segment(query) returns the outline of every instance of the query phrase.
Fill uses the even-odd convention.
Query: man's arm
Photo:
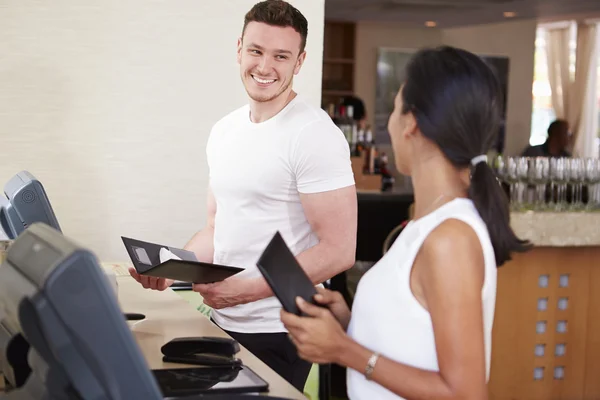
[[[355,185],[327,192],[311,194],[301,194],[300,197],[305,213],[313,231],[319,239],[319,243],[298,255],[297,259],[312,281],[316,284],[321,283],[354,266],[357,235],[357,197]]]
[[[313,231],[319,239],[319,243],[297,255],[297,259],[313,283],[319,284],[348,269],[354,265],[357,233],[357,200],[356,187],[352,186],[325,192],[310,194],[301,194],[300,198],[304,211]],[[256,284],[260,286],[256,300],[274,295],[264,279],[259,278]]]
[[[193,251],[196,255],[198,261],[209,263],[213,263],[214,245],[214,226],[216,211],[216,202],[210,186],[208,187],[207,202],[207,223],[205,227],[194,235],[184,247],[185,250]]]

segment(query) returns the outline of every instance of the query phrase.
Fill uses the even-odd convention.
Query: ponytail
[[[510,217],[509,202],[506,194],[489,165],[485,162],[477,162],[471,169],[471,183],[468,192],[468,196],[472,200],[482,219],[487,226],[491,241],[495,254],[497,267],[499,267],[511,259],[511,252],[525,252],[531,248],[531,243],[526,240],[522,240],[517,237],[510,226]]]

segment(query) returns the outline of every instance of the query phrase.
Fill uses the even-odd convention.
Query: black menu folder
[[[257,262],[257,267],[280,302],[285,310],[296,315],[302,315],[296,304],[296,297],[300,297],[312,304],[319,305],[315,303],[314,296],[317,292],[315,286],[300,265],[278,231],[272,239]]]
[[[243,268],[200,262],[197,259],[194,253],[186,250],[133,239],[121,236],[127,251],[136,270],[139,274],[148,276],[172,279],[176,281],[195,283],[212,283],[221,281],[242,271]],[[161,249],[167,250],[182,260],[169,259],[162,262],[160,257]]]

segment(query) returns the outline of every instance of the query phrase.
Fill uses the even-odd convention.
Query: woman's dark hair
[[[494,144],[499,129],[500,115],[503,102],[499,81],[490,67],[479,57],[467,51],[446,46],[432,49],[424,49],[416,53],[408,64],[405,71],[405,80],[402,91],[403,108],[402,113],[412,112],[419,128],[424,136],[436,143],[452,164],[459,168],[471,166],[471,182],[468,194],[486,225],[494,248],[497,267],[511,259],[511,253],[525,251],[530,247],[529,242],[517,238],[510,225],[509,203],[506,194],[500,185],[494,172],[486,162],[480,162],[470,166],[473,158],[487,153]]]

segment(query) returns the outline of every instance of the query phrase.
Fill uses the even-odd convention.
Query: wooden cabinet
[[[355,23],[343,22],[327,22],[326,20],[324,30],[324,44],[323,63],[322,86],[322,106],[326,109],[327,105],[331,103],[337,104],[344,97],[354,94],[354,75],[355,53]]]
[[[527,253],[514,255],[514,259],[498,270],[498,280],[496,310],[493,333],[491,372],[489,386],[489,399],[494,400],[517,400],[600,399],[600,247],[585,247],[537,247]]]

